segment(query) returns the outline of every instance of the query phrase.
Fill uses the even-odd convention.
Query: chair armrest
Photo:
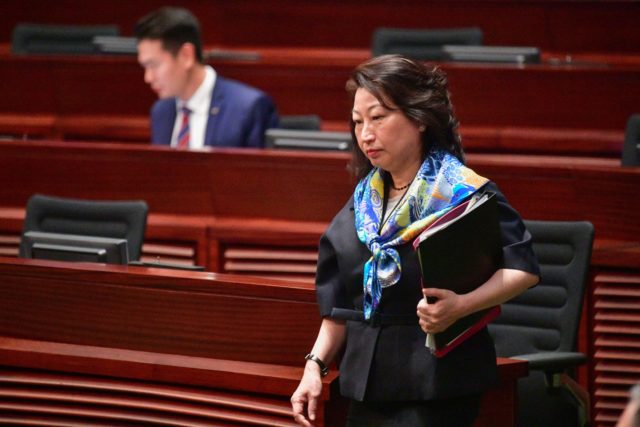
[[[551,394],[567,391],[577,404],[578,412],[577,410],[579,426],[588,426],[591,418],[590,411],[589,395],[587,391],[576,382],[566,371],[571,368],[574,368],[586,362],[587,359],[585,354],[577,352],[543,352],[539,353],[517,355],[510,358],[514,359],[528,361],[530,370],[543,371],[547,390]]]
[[[549,374],[563,372],[564,370],[578,366],[586,362],[586,355],[578,352],[545,352],[541,353],[537,353],[512,356],[513,359],[525,360],[529,362],[529,368],[533,370],[542,370]]]

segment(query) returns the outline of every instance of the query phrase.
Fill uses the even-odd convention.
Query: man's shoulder
[[[153,105],[151,109],[151,113],[153,116],[157,115],[174,114],[176,110],[176,103],[175,98],[165,98],[163,99],[158,99]]]
[[[218,85],[223,94],[233,93],[235,99],[252,100],[268,97],[268,95],[259,89],[238,81],[217,76],[216,87]]]

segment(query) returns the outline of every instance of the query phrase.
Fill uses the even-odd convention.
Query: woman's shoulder
[[[490,180],[478,190],[482,192],[495,193],[497,200],[501,203],[508,203],[506,198],[505,196],[494,181]]]
[[[343,227],[345,223],[353,223],[354,217],[354,206],[353,195],[349,199],[336,215],[335,215],[330,224],[328,229],[337,228]]]
[[[349,230],[352,230],[355,234],[355,224],[353,195],[336,214],[326,229],[323,237],[333,241],[341,241],[345,235],[350,235]]]
[[[499,188],[497,184],[493,181],[490,181],[482,187],[482,191],[485,191],[491,193],[495,193],[496,199],[498,203],[499,209],[503,211],[505,210],[519,215],[513,206],[509,202],[507,198],[503,192]]]

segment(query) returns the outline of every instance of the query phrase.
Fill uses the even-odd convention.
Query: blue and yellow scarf
[[[397,207],[379,231],[383,211],[384,179],[380,169],[375,168],[357,184],[354,194],[355,225],[359,240],[368,247],[373,254],[364,266],[364,315],[367,320],[378,306],[383,288],[397,284],[401,275],[401,264],[399,254],[393,247],[409,242],[436,219],[458,204],[489,181],[466,167],[454,156],[443,150],[434,149],[429,154],[421,166],[415,178]]]

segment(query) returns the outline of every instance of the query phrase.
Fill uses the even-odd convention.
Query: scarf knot
[[[355,226],[359,240],[368,247],[372,255],[365,265],[363,282],[365,319],[369,319],[379,304],[383,288],[395,285],[401,279],[402,269],[400,256],[395,247],[409,242],[436,219],[461,202],[489,181],[463,165],[456,157],[443,150],[433,149],[422,164],[417,174],[406,193],[386,222],[381,227],[384,202],[384,178],[380,168],[374,168],[364,179],[359,182],[354,192]]]
[[[377,279],[382,289],[396,284],[400,278],[401,267],[400,258],[397,250],[392,247],[381,249],[375,253],[372,258],[372,262],[377,265],[376,273]]]

